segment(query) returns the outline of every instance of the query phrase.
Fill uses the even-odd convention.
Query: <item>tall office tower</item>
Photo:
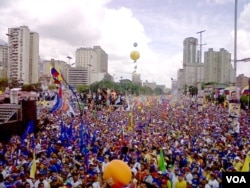
[[[96,51],[97,57],[97,63],[95,72],[102,73],[107,73],[108,71],[108,56],[106,52],[99,46],[95,46],[94,45],[93,50]]]
[[[0,78],[7,78],[7,74],[8,62],[8,46],[6,45],[0,45]]]
[[[189,37],[184,40],[183,45],[183,84],[187,86],[195,86],[199,88],[200,85],[203,80],[203,65],[200,61],[200,57],[199,59],[198,56],[199,51],[197,51],[197,47],[198,41],[197,39],[192,37]]]
[[[107,73],[108,69],[108,56],[104,50],[102,50],[100,46],[95,46],[92,48],[82,48],[82,47],[76,50],[76,67],[78,67],[87,68],[89,76],[88,75],[89,80],[88,82],[90,85],[91,81],[91,77],[90,74],[94,73]],[[104,78],[104,74],[103,75]]]
[[[9,28],[8,31],[8,42],[9,46],[8,63],[8,79],[13,80],[19,81],[22,83],[26,84],[37,83],[38,81],[38,73],[39,51],[39,36],[38,34],[34,32],[30,32],[29,28],[26,26],[20,26],[22,27],[13,28]]]
[[[192,37],[189,37],[185,39],[183,43],[183,65],[193,64],[198,62],[197,59],[197,47],[198,41],[197,39]]]
[[[108,56],[104,50],[99,46],[95,46],[92,48],[84,48],[82,47],[76,50],[76,67],[84,67],[86,68],[91,67],[91,72],[93,69],[93,72],[100,72],[98,73],[107,72],[108,70]]]
[[[204,66],[205,78],[204,82],[213,82],[227,84],[231,83],[232,79],[233,68],[231,62],[231,55],[229,52],[222,48],[219,52],[213,51],[213,49],[211,47],[209,50],[205,52],[204,57],[204,62],[205,68]]]
[[[184,93],[185,86],[183,78],[184,78],[184,74],[183,69],[179,69],[177,72],[177,81],[178,89],[178,93]]]
[[[30,35],[30,62],[29,60],[30,72],[29,83],[37,83],[39,79],[38,67],[39,63],[39,34],[35,32],[31,32]]]

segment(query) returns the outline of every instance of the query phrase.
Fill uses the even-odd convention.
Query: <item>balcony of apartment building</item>
[[[18,59],[18,55],[11,55],[10,58],[13,59]]]
[[[11,64],[10,68],[13,70],[17,70],[18,68],[18,64]]]
[[[14,73],[17,73],[18,72],[18,68],[16,67],[11,67],[11,71]]]
[[[10,71],[13,73],[11,73],[12,77],[13,77],[17,78],[18,74],[18,71],[12,71],[14,70]]]
[[[18,39],[14,39],[16,40],[11,40],[10,43],[13,44],[17,44],[18,43]]]
[[[13,49],[11,53],[12,54],[18,54],[18,50],[17,49]]]

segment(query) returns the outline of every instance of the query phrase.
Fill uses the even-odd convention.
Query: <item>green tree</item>
[[[0,90],[2,91],[6,90],[5,89],[8,85],[8,79],[6,78],[0,78]]]
[[[26,91],[29,92],[34,90],[32,85],[30,84],[24,84],[22,87],[22,91]]]
[[[189,86],[189,91],[190,95],[192,95],[193,96],[198,94],[198,88],[193,86]]]
[[[54,84],[50,85],[48,85],[48,89],[51,90],[52,90],[56,89],[56,85]]]
[[[240,100],[242,107],[244,107],[248,106],[248,109],[250,109],[250,95],[242,95],[240,99]]]
[[[87,92],[89,89],[90,88],[86,85],[80,85],[76,87],[77,92],[82,93]]]
[[[223,104],[226,99],[226,95],[220,95],[217,100],[218,100],[219,105],[220,104]]]
[[[141,86],[141,94],[146,95],[152,95],[154,92],[151,88],[147,86],[143,86],[142,88]]]
[[[160,88],[158,87],[154,89],[154,93],[157,95],[161,95],[164,94],[163,90]]]

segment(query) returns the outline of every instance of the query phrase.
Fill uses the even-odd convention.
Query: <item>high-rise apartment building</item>
[[[207,82],[213,82],[217,83],[230,84],[232,81],[233,72],[233,68],[231,62],[231,55],[229,52],[222,48],[217,52],[210,48],[209,50],[204,53],[204,64],[205,68],[204,81]]]
[[[7,78],[8,62],[8,46],[6,45],[0,45],[0,78]]]
[[[93,50],[96,51],[97,56],[96,61],[97,59],[96,63],[97,62],[96,66],[96,70],[94,70],[94,72],[101,73],[107,73],[108,71],[108,56],[104,50],[101,50],[103,49],[99,46],[95,46],[94,45]]]
[[[36,83],[38,82],[38,73],[39,51],[39,36],[38,34],[34,32],[30,32],[29,28],[26,26],[20,26],[22,27],[13,28],[9,28],[8,31],[8,45],[9,49],[8,60],[8,73],[7,77],[11,80],[15,80],[25,84]]]
[[[76,67],[84,67],[89,69],[94,72],[100,72],[98,73],[107,72],[108,70],[108,56],[104,50],[99,46],[95,46],[92,48],[82,48],[82,47],[76,50]]]
[[[38,67],[39,61],[39,34],[35,32],[30,32],[30,46],[29,67],[29,83],[37,83],[39,79]]]
[[[198,39],[191,37],[189,37],[185,39],[183,43],[183,74],[182,72],[183,78],[179,81],[178,79],[179,86],[195,86],[199,88],[199,87],[202,81],[203,83],[204,77],[204,66],[198,54],[199,54],[199,50],[198,52],[197,49]]]
[[[104,50],[99,46],[95,46],[92,48],[84,48],[82,47],[76,50],[76,67],[88,68],[88,77],[89,79],[88,84],[90,84],[92,83],[91,78],[92,78],[91,74],[96,75],[98,75],[95,73],[107,73],[108,71],[108,56]],[[104,75],[106,74],[102,74],[104,79]]]
[[[183,87],[185,87],[183,77],[184,79],[184,74],[183,69],[179,69],[177,73],[177,83],[178,93],[181,92],[179,93],[183,93],[185,88]]]
[[[189,37],[185,39],[183,43],[183,65],[187,65],[197,63],[197,49],[198,39],[197,39],[193,37]]]

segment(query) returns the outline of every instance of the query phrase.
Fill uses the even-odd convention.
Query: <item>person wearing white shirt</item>
[[[185,178],[188,184],[189,183],[191,186],[192,182],[193,176],[190,171],[187,171],[186,176],[185,174]]]
[[[98,176],[95,176],[94,181],[92,185],[93,188],[101,188],[100,182],[98,180]]]
[[[5,184],[4,183],[4,179],[2,174],[0,172],[0,188],[6,188]]]
[[[82,183],[82,182],[79,178],[77,173],[73,173],[72,175],[72,179],[70,179],[70,183],[72,186],[72,188],[75,188],[83,184]]]
[[[28,179],[25,174],[21,174],[20,176],[21,180],[21,182],[23,185],[27,182],[30,186],[31,188],[35,186],[34,185],[31,179]]]
[[[208,182],[208,185],[212,188],[219,188],[219,183],[216,179],[215,177],[217,176],[215,174],[211,174],[211,178]]]
[[[208,179],[207,181],[206,177],[203,177],[201,181],[202,187],[207,188],[212,188],[208,183]]]
[[[233,120],[233,125],[234,137],[236,137],[237,139],[237,137],[240,132],[240,124],[237,120]]]
[[[141,166],[140,162],[136,162],[133,166],[132,170],[133,169],[134,169],[138,170],[136,171],[141,170]]]
[[[109,163],[109,159],[108,156],[105,156],[104,162],[102,162],[102,172],[103,174],[104,170]]]
[[[34,188],[38,188],[39,183],[43,183],[44,184],[44,188],[50,188],[50,185],[48,181],[46,180],[45,179],[44,174],[39,174],[38,180],[34,183]]]
[[[2,162],[0,162],[0,174],[4,175],[3,176],[3,179],[5,179],[7,175],[7,173],[4,166]]]
[[[176,184],[178,181],[178,174],[177,176],[174,172],[172,179],[172,188],[176,188]]]
[[[146,177],[145,175],[144,182],[145,182],[150,185],[153,183],[153,178],[148,169],[145,170],[146,174]]]

